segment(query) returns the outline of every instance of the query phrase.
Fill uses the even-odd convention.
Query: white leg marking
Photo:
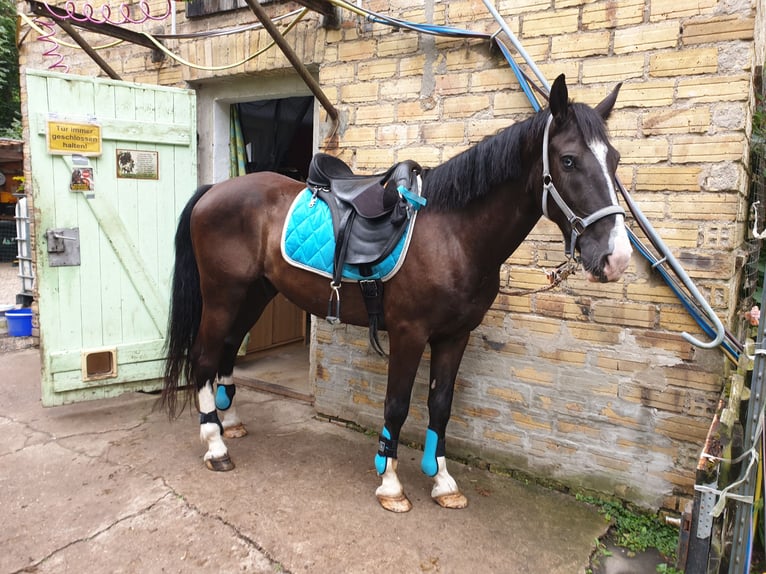
[[[208,448],[203,460],[219,459],[227,456],[228,451],[226,446],[222,439],[219,426],[214,423],[206,423],[200,425],[200,439]],[[198,396],[199,400],[200,412],[207,413],[215,411],[215,401],[212,384],[209,380],[199,392]]]
[[[386,461],[386,470],[381,476],[381,484],[376,490],[375,495],[395,498],[403,495],[403,488],[401,483],[398,478],[397,471],[398,463],[397,459],[387,458]]]
[[[448,472],[446,466],[446,461],[445,457],[441,456],[437,457],[438,471],[434,478],[434,485],[431,494],[432,498],[436,498],[436,497],[459,492],[459,489],[453,477]]]
[[[625,226],[623,215],[616,215],[615,224],[609,235],[609,246],[611,253],[608,257],[603,272],[609,281],[615,281],[621,276],[629,264],[632,250]],[[606,160],[608,151],[607,145],[601,140],[593,140],[587,145],[596,158],[600,166],[613,205],[618,205],[617,196],[613,181],[608,169]],[[595,281],[595,277],[588,278]]]

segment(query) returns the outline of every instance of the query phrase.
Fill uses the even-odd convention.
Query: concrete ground
[[[228,442],[237,468],[230,473],[214,473],[204,468],[196,418],[186,413],[173,423],[155,409],[157,396],[130,393],[119,398],[47,409],[39,405],[39,351],[34,348],[0,354],[0,437],[0,506],[4,522],[0,532],[0,572],[243,572],[260,573],[473,572],[569,574],[585,572],[596,541],[608,528],[602,516],[568,496],[454,463],[450,468],[469,499],[469,507],[461,511],[443,510],[429,499],[431,481],[419,473],[419,452],[400,447],[400,474],[415,507],[409,514],[397,515],[381,510],[373,494],[378,482],[372,463],[377,439],[315,418],[311,407],[300,401],[243,388],[237,396],[240,413],[249,424],[249,436]]]

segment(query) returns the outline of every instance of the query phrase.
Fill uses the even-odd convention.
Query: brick
[[[552,362],[569,366],[573,365],[579,367],[583,366],[587,357],[586,353],[575,351],[560,349],[551,350],[543,349],[538,353],[540,357]]]
[[[747,76],[720,76],[678,80],[677,96],[679,100],[688,99],[698,103],[718,103],[726,101],[746,101],[749,96],[749,81]]]
[[[747,145],[745,134],[718,135],[699,137],[691,136],[674,139],[671,154],[671,162],[676,163],[711,163],[725,161],[742,161]]]
[[[564,327],[564,332],[570,335],[583,344],[595,345],[617,345],[621,338],[623,331],[623,327],[612,327],[599,324],[568,322]]]
[[[520,405],[525,408],[528,406],[528,402],[524,395],[520,392],[518,390],[498,387],[492,387],[487,389],[487,394],[492,397],[496,397],[501,400],[508,403]]]
[[[627,287],[627,296],[631,301],[658,304],[667,303],[671,304],[679,302],[677,297],[664,282],[660,282],[658,277],[652,275],[653,279],[650,282],[642,281],[631,282]]]
[[[413,56],[400,58],[397,59],[399,64],[399,72],[401,76],[418,75],[422,75],[425,66],[426,58],[424,54],[418,54]]]
[[[684,45],[691,45],[703,43],[725,42],[734,40],[749,41],[754,39],[755,20],[751,17],[742,17],[738,15],[728,15],[711,18],[701,17],[685,21],[682,29],[681,38]]]
[[[668,19],[688,18],[704,14],[713,12],[719,4],[716,0],[653,0],[650,5],[649,15],[651,21],[658,21]]]
[[[495,135],[513,123],[504,118],[492,119],[481,119],[471,118],[467,123],[466,132],[469,142],[476,143],[484,139],[489,136]]]
[[[574,36],[570,35],[558,36],[554,36],[551,41],[551,52],[561,59],[574,58],[579,58],[596,55],[605,55],[609,54],[610,35],[608,31],[604,31],[582,32]]]
[[[550,432],[552,429],[552,423],[546,420],[542,417],[536,417],[526,412],[523,413],[519,412],[511,412],[511,418],[512,422],[521,429],[528,430]]]
[[[357,107],[355,114],[355,121],[357,125],[389,123],[394,117],[394,112],[395,108],[394,104],[389,104],[375,103],[372,105],[361,105]]]
[[[390,78],[397,74],[398,62],[394,59],[376,59],[378,60],[359,62],[357,69],[357,79],[363,81],[386,78]]]
[[[656,430],[661,434],[673,439],[687,441],[698,444],[702,444],[706,437],[710,422],[707,420],[696,420],[685,417],[673,415],[667,416],[659,416],[656,425]]]
[[[648,107],[661,106],[665,107],[670,106],[673,102],[675,86],[675,80],[655,80],[646,82],[628,82],[621,88],[616,107],[637,107],[644,108]]]
[[[432,100],[426,99],[419,99],[416,101],[401,102],[396,104],[396,120],[400,122],[430,122],[439,119],[440,115],[439,109]]]
[[[372,149],[358,149],[356,153],[356,157],[359,165],[363,166],[370,171],[377,171],[391,166],[395,160],[394,150],[390,148],[382,149],[376,147]]]
[[[338,59],[343,62],[366,59],[374,57],[376,44],[375,40],[369,39],[363,40],[341,42],[338,46]]]
[[[377,81],[371,81],[367,82],[360,82],[341,86],[340,91],[341,102],[346,103],[367,103],[378,99],[379,85]]]
[[[399,57],[403,55],[416,53],[419,48],[419,38],[417,34],[406,32],[396,32],[385,37],[379,39],[377,45],[377,57]]]
[[[491,96],[487,94],[479,95],[467,95],[448,98],[443,101],[443,108],[444,116],[450,118],[464,118],[475,114],[478,112],[486,112],[490,109]]]
[[[677,413],[681,414],[684,410],[685,393],[678,389],[655,389],[644,385],[630,384],[622,384],[620,387],[620,398],[629,402],[637,403],[647,407],[664,411]]]
[[[700,338],[699,329],[697,324],[684,308],[677,306],[668,306],[661,307],[659,319],[659,328],[666,330],[676,332],[686,331],[696,337]]]
[[[636,177],[636,187],[642,190],[649,191],[697,191],[701,190],[699,182],[701,168],[694,166],[656,166],[642,165],[637,168]]]
[[[553,34],[574,34],[578,31],[579,9],[559,9],[542,12],[530,13],[522,17],[522,37],[549,36]]]
[[[640,139],[612,141],[612,144],[620,151],[621,157],[622,164],[647,164],[664,162],[668,160],[670,151],[670,147],[667,140],[654,137]]]
[[[473,71],[487,66],[487,53],[477,45],[469,45],[459,49],[448,50],[444,56],[447,70],[452,71],[460,71],[464,70]]]
[[[467,92],[469,83],[470,75],[469,73],[453,73],[451,74],[447,74],[437,75],[435,78],[435,90],[439,95],[444,96],[455,94],[463,94]]]
[[[479,71],[471,74],[469,91],[472,93],[483,91],[489,91],[496,92],[500,90],[506,89],[510,86],[516,85],[516,79],[510,67],[502,67]]]
[[[350,63],[343,63],[345,64],[329,65],[324,65],[319,68],[319,82],[325,90],[325,86],[329,84],[344,84],[348,83],[350,79],[354,77],[354,64]]]
[[[657,318],[657,310],[653,305],[615,301],[595,301],[592,306],[593,310],[593,320],[599,323],[603,323],[653,328]]]
[[[491,430],[485,429],[483,432],[483,437],[488,440],[495,441],[508,445],[523,446],[523,433],[516,432],[512,433],[496,430]]]
[[[567,295],[559,295],[548,292],[538,294],[535,298],[534,307],[534,311],[549,317],[558,317],[562,319],[575,320],[586,320],[590,314],[590,301],[582,298],[574,299]]]
[[[505,90],[497,93],[491,96],[492,100],[492,105],[493,115],[498,116],[502,116],[522,114],[529,114],[532,109],[528,99],[522,91],[513,91]]]
[[[522,313],[531,311],[530,296],[526,295],[527,296],[508,295],[501,292],[498,295],[492,305],[492,309],[508,312]]]
[[[531,12],[549,9],[550,5],[551,5],[550,0],[502,0],[496,5],[501,15],[523,15]]]
[[[614,35],[614,54],[622,54],[677,47],[679,34],[679,24],[675,22],[665,22],[667,23],[647,24],[621,30]]]
[[[374,127],[353,125],[348,127],[342,135],[342,138],[345,145],[355,146],[362,145],[368,145],[376,140],[376,131]]]
[[[705,133],[709,130],[711,122],[711,117],[709,108],[702,108],[699,107],[685,110],[672,110],[653,112],[645,114],[642,118],[641,125],[641,130],[644,135],[656,135],[682,133]]]
[[[373,141],[378,145],[383,147],[407,145],[412,142],[419,142],[420,128],[416,125],[391,124],[378,127],[375,131],[375,136],[373,140],[368,140],[368,144]],[[344,142],[347,141],[346,135],[344,135]]]
[[[604,28],[611,28],[631,26],[642,23],[645,4],[645,0],[629,0],[617,2],[597,2],[585,3],[582,9],[582,30],[594,30]]]
[[[385,81],[381,81],[380,86],[380,98],[389,100],[411,98],[419,97],[423,86],[422,77],[417,76],[402,78],[397,78]]]
[[[463,122],[442,122],[440,123],[424,125],[422,131],[424,141],[434,145],[440,145],[444,143],[462,143],[465,139],[465,126]]]
[[[645,57],[642,53],[633,55],[625,55],[618,57],[613,57],[593,58],[583,61],[582,66],[582,83],[588,83],[615,82],[628,80],[632,78],[642,78],[644,73]]]
[[[715,46],[710,48],[691,49],[655,54],[651,55],[649,61],[649,75],[655,77],[674,77],[707,74],[716,74],[718,70],[718,50]]]

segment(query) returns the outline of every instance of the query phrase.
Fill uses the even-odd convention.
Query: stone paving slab
[[[592,508],[562,494],[455,463],[449,467],[470,501],[467,510],[442,510],[430,500],[431,480],[419,473],[420,452],[400,446],[400,475],[415,508],[399,516],[380,509],[373,493],[379,482],[372,465],[377,439],[316,418],[310,405],[242,387],[237,396],[239,414],[249,425],[249,436],[228,442],[236,469],[226,474],[205,470],[196,417],[186,413],[173,423],[155,409],[157,396],[133,393],[118,398],[46,409],[39,405],[39,359],[36,348],[0,355],[0,434],[0,504],[4,518],[0,536],[0,572],[199,572],[366,573],[389,572],[568,574],[584,572],[597,540],[609,526]]]

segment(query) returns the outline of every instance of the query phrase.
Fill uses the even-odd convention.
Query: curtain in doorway
[[[241,127],[239,112],[237,104],[231,104],[230,109],[230,177],[235,177],[246,174],[246,152],[244,139]]]

